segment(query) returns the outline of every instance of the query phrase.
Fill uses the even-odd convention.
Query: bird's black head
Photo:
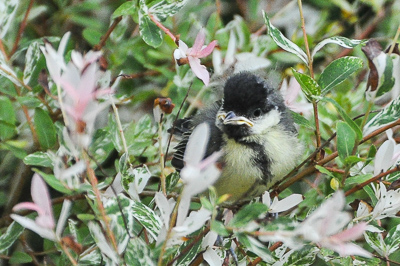
[[[271,118],[279,121],[279,113],[285,110],[285,106],[283,100],[279,93],[275,90],[269,87],[265,80],[255,75],[248,72],[242,72],[229,78],[225,85],[223,102],[217,117],[217,126],[231,138],[238,139],[257,133],[260,129],[260,124],[266,124],[263,120],[268,119],[267,115],[273,113],[274,117]]]

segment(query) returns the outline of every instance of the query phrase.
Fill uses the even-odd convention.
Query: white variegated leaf
[[[26,53],[25,60],[25,67],[24,71],[23,80],[25,84],[28,84],[30,80],[40,58],[41,53],[40,52],[39,44],[38,42],[34,42],[30,44]]]
[[[313,50],[311,56],[313,58],[317,52],[321,49],[327,44],[331,43],[339,45],[345,48],[353,48],[360,44],[364,42],[363,40],[348,39],[348,38],[340,36],[336,36],[332,37],[325,39],[316,45]]]
[[[94,239],[98,247],[104,255],[105,255],[112,260],[114,264],[118,265],[119,261],[119,257],[108,242],[103,233],[100,227],[97,223],[90,221],[88,224],[88,226],[92,236]]]
[[[15,15],[18,5],[20,1],[18,0],[8,0],[4,1],[0,1],[0,39],[3,39],[7,32]]]
[[[364,129],[364,135],[367,135],[376,130],[384,126],[394,122],[399,119],[400,119],[400,97],[398,97],[398,98],[394,100],[370,120],[366,125]]]
[[[298,46],[294,43],[285,37],[277,28],[272,25],[266,13],[263,10],[263,13],[264,19],[268,29],[268,33],[273,39],[277,45],[286,51],[296,55],[306,64],[308,65],[308,61],[306,53]]]

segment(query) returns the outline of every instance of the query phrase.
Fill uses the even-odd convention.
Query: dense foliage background
[[[400,210],[399,166],[400,154],[400,64],[398,42],[400,27],[400,2],[392,0],[265,1],[149,0],[120,1],[92,0],[0,0],[0,7],[0,235],[0,258],[3,265],[25,263],[56,265],[197,265],[203,262],[213,265],[229,264],[252,265],[400,265],[400,226],[397,214]],[[197,109],[218,99],[221,86],[227,75],[244,70],[266,74],[282,93],[288,106],[292,110],[305,151],[302,163],[259,201],[254,201],[233,212],[219,213],[218,205],[227,198],[211,189],[207,196],[195,197],[198,192],[208,189],[208,183],[197,181],[219,175],[214,164],[204,166],[200,161],[186,159],[190,174],[180,176],[170,164],[174,141],[167,131],[177,119],[194,114]],[[185,55],[199,58],[211,76],[209,83],[196,73],[193,64],[178,65],[173,51],[184,48],[179,39],[190,47],[197,45],[200,34],[205,34],[205,45],[218,43],[209,56]],[[188,148],[192,154],[201,154],[203,147],[194,145]],[[279,203],[274,197],[287,200]]]

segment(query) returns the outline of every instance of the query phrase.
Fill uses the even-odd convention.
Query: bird
[[[298,138],[296,128],[289,109],[285,106],[283,98],[278,90],[274,88],[263,78],[253,73],[244,71],[234,74],[227,79],[223,88],[223,95],[221,99],[206,107],[191,117],[179,119],[174,128],[174,134],[182,137],[176,148],[171,163],[179,172],[185,165],[183,158],[188,140],[194,128],[202,123],[207,123],[210,130],[209,139],[206,150],[205,158],[214,153],[222,150],[222,155],[218,162],[221,169],[221,174],[214,186],[219,196],[226,194],[231,196],[223,203],[227,206],[239,205],[249,201],[259,196],[280,180],[291,170],[295,167],[302,154],[302,145]]]

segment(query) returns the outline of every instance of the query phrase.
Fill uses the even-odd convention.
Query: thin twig
[[[100,195],[100,192],[98,188],[98,182],[93,169],[90,166],[90,162],[87,157],[86,161],[87,167],[87,174],[94,193],[97,205],[104,223],[105,229],[113,247],[116,252],[118,253],[118,248],[115,237],[112,231],[109,223],[109,219],[106,214],[103,203],[102,203]]]
[[[173,43],[176,43],[178,39],[176,36],[171,33],[169,29],[168,29],[163,25],[150,13],[148,14],[151,20],[165,33],[175,42]]]
[[[107,31],[105,35],[101,37],[99,44],[96,44],[93,48],[93,50],[98,51],[100,51],[104,46],[107,40],[111,34],[118,24],[122,19],[122,16],[121,16],[114,19],[113,23]]]
[[[393,39],[392,43],[388,52],[389,57],[392,53],[394,49],[400,34],[400,24],[399,26],[396,33],[394,38]]]
[[[20,27],[17,35],[12,49],[9,55],[11,57],[17,50],[19,43],[19,42],[27,24],[27,20],[30,12],[33,6],[34,2],[34,0],[30,0],[28,7],[26,11],[23,19],[20,25]]]
[[[308,175],[314,173],[316,170],[314,165],[308,167],[301,172],[294,176],[288,181],[280,185],[275,191],[276,194],[278,194],[290,186],[294,183]],[[385,126],[378,129],[366,136],[360,141],[360,145],[361,144],[378,135],[393,127],[400,125],[400,119],[398,119],[398,120]],[[338,151],[334,152],[330,155],[318,161],[316,164],[321,166],[333,160],[338,156]]]
[[[356,186],[345,192],[345,196],[348,196],[353,193],[361,189],[367,185],[380,179],[383,177],[395,172],[400,171],[400,165],[396,165],[396,167],[392,169],[385,172],[381,173],[366,181],[360,184],[357,184]]]

